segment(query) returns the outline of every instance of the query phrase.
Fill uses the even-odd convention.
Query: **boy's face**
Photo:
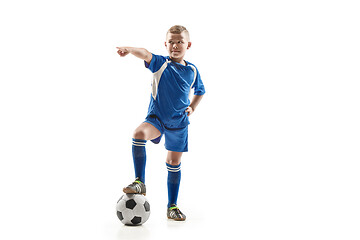
[[[168,33],[166,39],[165,45],[171,59],[179,62],[183,60],[184,57],[186,52],[191,46],[191,42],[189,42],[185,32],[180,33],[182,34],[178,34]]]

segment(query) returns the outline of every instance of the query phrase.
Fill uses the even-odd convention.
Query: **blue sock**
[[[181,163],[178,165],[171,165],[167,163],[166,162],[168,173],[168,178],[167,182],[168,190],[168,206],[169,208],[171,204],[177,204],[177,201],[180,183],[181,177]]]
[[[147,141],[146,140],[134,139],[133,137],[132,146],[133,159],[135,172],[135,177],[141,178],[140,179],[141,182],[145,183],[145,176],[146,156],[146,151],[145,146]]]

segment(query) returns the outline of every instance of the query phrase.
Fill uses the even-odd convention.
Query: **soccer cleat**
[[[167,215],[168,219],[171,219],[177,221],[185,221],[186,219],[186,217],[175,204],[171,204],[171,205],[167,210]]]
[[[145,184],[141,182],[139,178],[136,178],[134,182],[127,186],[128,187],[123,188],[123,192],[129,194],[143,194],[145,197],[146,193],[146,188]]]

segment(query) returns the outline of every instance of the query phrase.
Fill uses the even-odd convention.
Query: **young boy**
[[[126,193],[131,193],[146,194],[145,179],[146,152],[145,147],[147,140],[149,140],[156,144],[160,142],[162,136],[165,135],[165,147],[168,151],[166,162],[168,173],[167,185],[168,187],[168,195],[167,218],[179,221],[183,221],[187,218],[179,209],[176,204],[178,195],[181,176],[181,159],[183,152],[188,152],[188,132],[189,116],[193,113],[200,102],[205,92],[204,86],[197,68],[191,63],[184,60],[185,53],[191,46],[188,30],[183,26],[175,25],[168,30],[165,45],[169,55],[166,57],[153,54],[143,48],[125,47],[117,47],[119,56],[124,57],[130,53],[135,56],[144,60],[145,65],[153,74],[151,98],[147,116],[144,122],[137,127],[134,133],[133,138],[132,149],[136,180],[122,190]],[[194,88],[194,95],[190,103],[189,96],[191,88]]]

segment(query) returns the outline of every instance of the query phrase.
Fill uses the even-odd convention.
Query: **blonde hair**
[[[186,29],[187,28],[181,25],[175,25],[173,26],[168,30],[167,35],[168,33],[177,34],[182,34],[180,33],[184,32],[186,37],[187,37],[187,40],[190,40],[190,38],[188,30]]]

